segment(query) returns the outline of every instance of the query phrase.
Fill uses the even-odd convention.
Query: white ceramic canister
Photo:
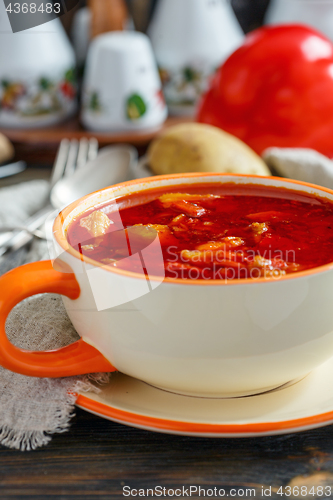
[[[77,106],[76,97],[75,62],[74,52],[60,21],[58,18],[41,25],[16,33],[12,32],[3,0],[0,0],[0,127],[30,128],[51,125],[59,122],[75,112]]]
[[[265,16],[265,24],[295,23],[294,22],[305,24],[314,27],[333,41],[333,0],[271,0],[271,2]]]
[[[150,42],[148,37],[142,33],[134,32],[119,31],[106,33],[98,36],[92,41],[89,48],[83,83],[82,112],[82,123],[89,129],[114,133],[146,130],[158,128],[166,120],[167,110],[162,92],[162,87]]]
[[[191,115],[195,114],[195,106],[200,96],[207,88],[211,76],[224,60],[242,43],[244,35],[230,4],[229,0],[159,0],[155,13],[148,31],[155,53],[161,76],[165,97],[171,114]]]

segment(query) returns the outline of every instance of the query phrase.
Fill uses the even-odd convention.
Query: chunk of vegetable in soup
[[[150,268],[158,275],[165,273],[165,277],[182,279],[225,280],[266,277],[276,278],[333,262],[333,203],[304,193],[274,188],[265,188],[252,186],[223,188],[214,186],[209,193],[206,187],[189,187],[183,192],[145,192],[145,199],[142,193],[127,199],[125,208],[123,198],[117,201],[122,223],[119,227],[119,217],[113,217],[115,201],[83,214],[70,224],[67,235],[70,245],[86,256],[103,264],[126,270],[142,272],[126,258],[134,252],[148,247],[158,235],[163,255],[164,268],[154,268],[154,252],[145,254],[151,259]],[[130,231],[137,244],[137,249],[130,248],[129,241]]]

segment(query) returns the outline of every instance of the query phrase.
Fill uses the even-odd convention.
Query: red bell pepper
[[[302,25],[281,25],[273,27],[265,27],[252,32],[247,36],[243,45],[230,56],[217,72],[208,91],[203,97],[200,104],[197,117],[198,121],[216,126],[238,137],[260,154],[268,147],[305,147],[312,148],[328,156],[333,158],[333,44],[318,32]]]

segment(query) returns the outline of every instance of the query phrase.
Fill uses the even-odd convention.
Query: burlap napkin
[[[52,434],[68,431],[73,414],[77,391],[99,391],[93,382],[104,383],[108,381],[108,374],[101,374],[53,379],[28,377],[13,373],[0,367],[0,444],[22,450],[31,450],[48,443]],[[44,294],[27,299],[15,307],[7,319],[6,328],[9,339],[17,346],[30,350],[44,350],[57,348],[71,343],[79,338],[69,319],[59,296],[48,294]],[[20,224],[43,204],[48,187],[45,181],[32,181],[27,183],[0,189],[0,225]],[[23,249],[9,257],[0,259],[0,270],[1,274],[18,265],[48,257],[46,242],[35,240],[29,251]]]

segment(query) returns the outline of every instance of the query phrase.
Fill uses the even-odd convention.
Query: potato
[[[251,149],[239,139],[213,126],[196,123],[187,123],[169,127],[150,144],[147,153],[149,166],[154,173],[158,175],[187,172],[218,172],[263,175],[270,175],[270,171],[262,159]]]
[[[14,150],[13,146],[9,140],[4,135],[0,133],[0,164],[9,160],[14,156]]]

